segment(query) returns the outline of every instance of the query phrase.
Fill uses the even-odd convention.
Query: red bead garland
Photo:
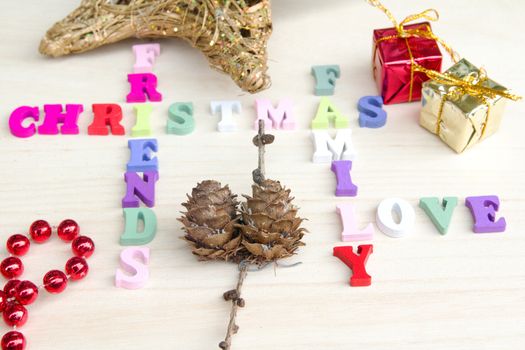
[[[24,350],[26,346],[26,343],[25,338],[22,333],[15,331],[10,331],[3,336],[1,340],[1,345],[3,350]]]
[[[58,236],[63,240],[67,242],[74,240],[78,235],[79,233],[79,226],[75,221],[70,219],[65,219],[67,220],[62,221],[58,227]]]
[[[38,295],[38,288],[35,284],[30,281],[21,281],[15,288],[15,297],[18,302],[23,305],[28,305],[32,303],[37,299]]]
[[[4,292],[7,296],[8,297],[14,297],[16,293],[16,288],[21,281],[16,279],[10,279],[4,286]]]
[[[50,238],[52,231],[50,224],[43,220],[37,220],[30,226],[30,230],[29,232],[33,240],[38,243],[42,243],[46,241]]]
[[[6,306],[3,312],[3,316],[4,320],[8,326],[15,327],[19,327],[23,326],[26,322],[28,317],[27,310],[24,306],[13,302],[9,302]]]
[[[12,327],[22,327],[26,322],[29,315],[25,306],[34,303],[39,293],[39,287],[32,282],[27,280],[21,281],[16,278],[21,276],[24,271],[24,265],[18,256],[24,256],[31,246],[29,238],[20,234],[14,234],[6,241],[6,247],[11,256],[4,259],[0,264],[0,272],[5,278],[9,279],[0,292],[0,311],[6,324]],[[68,283],[68,279],[75,280],[83,279],[89,271],[89,267],[85,259],[93,254],[95,246],[92,240],[85,236],[80,236],[80,227],[73,219],[66,219],[60,223],[57,229],[57,233],[60,239],[66,242],[71,242],[71,246],[74,256],[67,261],[65,267],[65,272],[58,270],[51,270],[44,275],[42,287],[47,291],[55,294],[64,291]],[[35,243],[43,243],[51,237],[52,228],[45,220],[37,220],[30,225],[29,235]],[[26,340],[22,333],[14,330],[5,334],[0,341],[2,350],[24,350],[26,346]]]
[[[89,258],[93,253],[95,248],[94,242],[89,237],[85,236],[78,236],[72,243],[72,250],[75,255],[76,256],[85,258]]]
[[[68,279],[67,275],[63,272],[59,270],[52,270],[45,274],[43,280],[44,288],[50,293],[59,293],[63,291],[67,287]]]
[[[24,267],[22,261],[17,257],[12,256],[3,260],[0,264],[0,271],[4,277],[9,279],[14,278],[21,276],[24,271]]]
[[[30,246],[30,242],[28,238],[25,236],[20,234],[16,234],[9,237],[9,238],[6,244],[6,247],[9,253],[10,253],[17,256],[21,256],[25,255],[28,251]]]

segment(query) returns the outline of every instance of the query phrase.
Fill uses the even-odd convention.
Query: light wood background
[[[456,155],[437,138],[417,125],[419,103],[388,106],[388,125],[378,130],[358,128],[356,102],[360,96],[377,93],[370,74],[371,29],[390,26],[383,14],[361,1],[286,0],[273,2],[275,30],[269,44],[272,88],[257,95],[275,100],[287,96],[294,100],[299,129],[292,132],[275,131],[276,141],[267,151],[267,173],[291,188],[311,233],[304,238],[307,244],[291,262],[304,262],[298,267],[249,273],[243,293],[248,306],[239,313],[240,332],[234,337],[234,349],[524,349],[525,337],[525,197],[525,108],[523,103],[509,103],[501,131],[463,155]],[[126,142],[135,119],[131,106],[123,103],[128,90],[126,77],[133,67],[132,44],[140,41],[129,41],[65,59],[46,59],[37,53],[38,42],[47,28],[77,6],[76,1],[58,0],[2,3],[0,14],[1,132],[0,239],[3,243],[11,233],[25,232],[33,220],[43,217],[56,225],[67,216],[76,219],[97,244],[96,254],[89,260],[91,271],[87,280],[71,284],[61,296],[43,294],[29,309],[30,319],[23,329],[32,350],[64,349],[172,349],[191,350],[214,349],[224,335],[230,307],[220,296],[236,282],[236,267],[224,263],[198,263],[182,240],[177,218],[186,194],[198,180],[213,178],[229,184],[237,194],[250,192],[251,172],[256,165],[256,149],[251,144],[255,97],[241,92],[228,77],[209,69],[200,53],[179,40],[165,40],[155,68],[164,101],[154,106],[154,136],[159,140],[160,179],[157,186],[158,233],[151,247],[150,281],[144,289],[133,291],[115,288],[113,282],[121,249],[118,240],[124,224],[120,202],[126,190],[123,176],[129,153]],[[387,4],[399,18],[432,6],[440,10],[442,17],[434,30],[473,63],[485,66],[492,78],[518,92],[525,94],[522,35],[525,6],[522,1],[388,0]],[[309,68],[315,64],[340,64],[342,72],[332,101],[351,119],[358,156],[351,173],[360,190],[357,198],[335,198],[335,179],[327,164],[313,164],[309,125],[318,105]],[[348,284],[350,270],[332,255],[332,248],[340,244],[341,223],[335,211],[336,204],[349,201],[357,205],[360,226],[374,221],[377,204],[390,195],[404,198],[414,205],[417,215],[414,232],[404,239],[391,239],[376,230],[368,270],[374,281],[368,288],[351,288]],[[21,105],[39,105],[47,103],[83,103],[86,111],[80,118],[81,135],[18,139],[10,135],[7,122],[11,110]],[[472,234],[472,217],[462,204],[467,195],[498,194],[509,229],[503,234]],[[89,137],[86,129],[92,118],[91,103],[120,102],[125,112],[126,137]],[[56,240],[33,248],[27,257],[24,278],[39,280],[48,269],[63,268],[70,248]],[[447,236],[441,237],[417,204],[421,196],[459,196],[460,200]],[[187,137],[164,134],[168,105],[177,101],[193,101],[198,129]],[[240,131],[228,134],[216,132],[217,118],[209,113],[209,101],[216,99],[241,99],[244,113],[237,117]]]

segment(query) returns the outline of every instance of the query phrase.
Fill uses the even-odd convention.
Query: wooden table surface
[[[295,268],[267,269],[249,274],[243,292],[248,306],[239,312],[240,332],[235,336],[233,349],[265,350],[270,349],[523,349],[525,345],[525,161],[525,104],[509,103],[500,132],[460,156],[417,124],[420,103],[387,106],[388,124],[379,130],[358,128],[356,102],[360,96],[376,94],[370,63],[372,29],[390,26],[384,14],[361,1],[286,0],[273,2],[274,32],[269,44],[272,88],[255,96],[243,93],[224,75],[209,69],[202,55],[181,40],[161,40],[162,52],[154,68],[165,100],[153,106],[154,137],[159,141],[160,179],[156,186],[158,227],[156,239],[147,245],[151,250],[150,279],[145,288],[133,291],[113,287],[121,247],[118,242],[124,223],[120,201],[125,192],[124,173],[129,154],[127,143],[135,117],[131,105],[124,103],[133,62],[131,45],[141,41],[131,40],[72,57],[48,60],[37,53],[38,42],[49,26],[75,8],[77,1],[59,0],[4,3],[0,12],[1,126],[0,241],[17,232],[26,232],[31,222],[42,217],[55,225],[71,216],[81,224],[82,232],[93,237],[98,249],[89,262],[91,269],[86,280],[71,284],[62,295],[43,295],[30,309],[29,321],[23,329],[32,350],[153,349],[201,350],[215,348],[224,335],[230,307],[220,296],[236,282],[236,265],[197,262],[182,239],[179,217],[185,195],[198,180],[213,178],[229,184],[236,193],[249,193],[252,169],[256,167],[256,149],[251,144],[255,97],[293,98],[299,128],[295,131],[275,131],[276,142],[267,149],[267,173],[292,189],[310,232],[305,238],[306,246],[289,262],[303,262]],[[519,93],[525,94],[522,34],[525,3],[517,0],[495,1],[387,1],[398,18],[434,6],[442,16],[433,29],[471,62],[486,68],[492,78]],[[327,164],[312,164],[313,147],[309,125],[320,99],[314,96],[310,66],[317,64],[340,64],[342,73],[332,100],[350,119],[358,156],[351,173],[360,193],[356,198],[335,198],[335,179]],[[359,226],[375,221],[375,210],[381,199],[398,196],[409,201],[416,210],[416,225],[410,237],[391,239],[375,229],[374,250],[367,267],[374,280],[369,288],[351,288],[348,284],[350,270],[331,254],[334,246],[341,245],[341,222],[334,209],[338,203],[351,202],[357,206]],[[19,140],[10,134],[7,121],[12,110],[21,105],[42,106],[47,103],[84,103],[79,136],[38,136]],[[498,194],[508,227],[505,233],[479,235],[472,233],[472,217],[463,202],[468,195]],[[23,278],[38,280],[50,269],[63,268],[70,248],[56,240],[33,248],[23,260],[27,268]],[[127,136],[92,137],[86,134],[92,118],[91,103],[121,103]],[[441,237],[417,203],[424,196],[459,196],[449,233]],[[168,105],[181,100],[194,102],[197,127],[193,134],[183,137],[165,134]],[[239,99],[243,106],[238,133],[217,133],[217,117],[209,113],[210,100]]]

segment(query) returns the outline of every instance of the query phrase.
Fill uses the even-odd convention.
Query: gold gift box
[[[498,129],[503,115],[506,99],[501,96],[474,96],[462,92],[458,87],[439,83],[434,80],[429,80],[423,84],[422,93],[422,108],[420,118],[420,125],[438,136],[450,147],[457,152],[461,153],[483,139],[495,133]],[[482,77],[483,75],[478,68],[465,59],[459,61],[444,73],[458,78],[472,81],[476,84],[496,90],[507,91],[507,89],[490,79]]]

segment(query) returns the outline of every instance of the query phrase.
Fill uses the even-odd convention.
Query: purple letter
[[[139,199],[147,206],[151,208],[155,203],[155,184],[159,177],[157,171],[149,171],[143,173],[143,180],[136,172],[125,172],[125,180],[127,184],[127,191],[125,196],[122,201],[122,208],[139,207]]]
[[[502,217],[496,221],[496,212],[499,208],[499,198],[496,196],[490,195],[492,196],[485,196],[467,197],[465,201],[466,206],[469,208],[474,219],[473,231],[476,233],[504,232],[506,228],[506,220]]]

